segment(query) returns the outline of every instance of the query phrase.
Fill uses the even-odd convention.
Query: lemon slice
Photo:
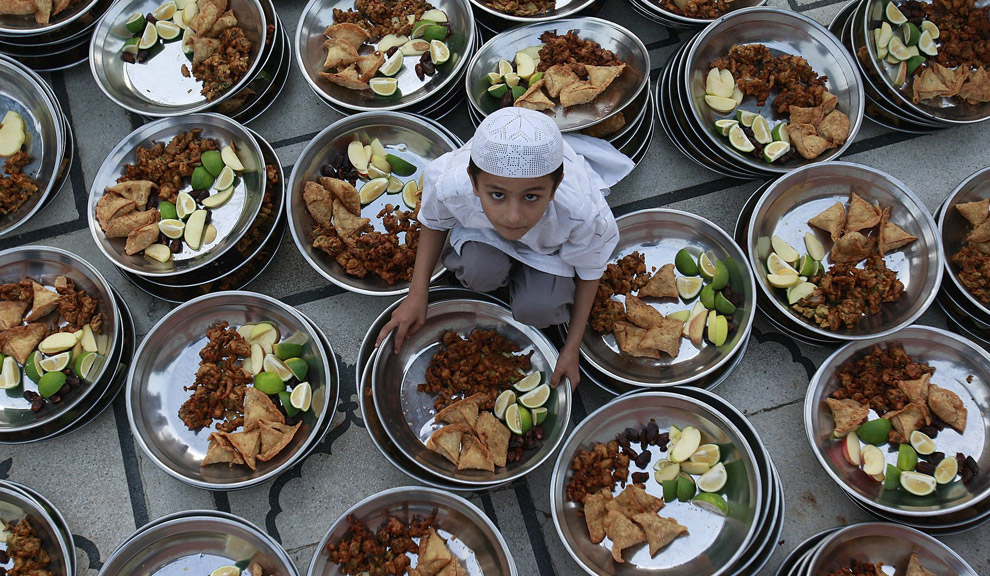
[[[788,142],[780,141],[775,141],[766,145],[763,152],[763,156],[766,161],[772,163],[789,152],[790,152],[791,146]]]
[[[242,572],[238,567],[231,565],[223,566],[216,569],[211,572],[209,576],[240,576]]]
[[[137,46],[141,50],[151,49],[158,41],[158,34],[156,26],[153,24],[147,23]]]
[[[733,119],[718,119],[715,123],[716,132],[722,136],[728,136],[731,127],[738,124],[738,121]]]
[[[936,448],[934,441],[927,435],[919,430],[914,430],[910,436],[910,444],[915,449],[918,454],[925,455],[932,454]]]
[[[494,405],[494,415],[500,419],[504,419],[506,411],[510,405],[516,404],[516,394],[511,390],[504,390],[497,398]]]
[[[705,251],[700,254],[698,258],[698,266],[699,272],[704,279],[709,280],[713,279],[717,271],[714,259],[708,251]]]
[[[521,406],[518,403],[510,405],[507,409],[505,414],[507,427],[514,433],[518,435],[525,435],[532,427],[532,417],[530,413],[526,408]]]
[[[937,484],[935,477],[915,471],[901,471],[900,480],[901,487],[910,493],[919,496],[925,496],[934,492]]]
[[[781,274],[787,274],[798,275],[798,271],[776,253],[771,253],[767,261],[767,268],[770,274],[780,275]]]
[[[692,499],[692,503],[699,507],[723,516],[727,515],[729,511],[728,504],[724,497],[718,494],[707,492],[701,492]]]
[[[307,382],[303,382],[293,387],[290,397],[290,401],[291,405],[299,410],[304,412],[310,409],[312,402],[312,386]]]
[[[951,456],[942,459],[936,467],[934,474],[934,478],[938,484],[948,484],[954,480],[958,471],[958,462],[956,458]]]
[[[398,49],[393,55],[386,60],[379,70],[383,75],[389,77],[393,76],[399,72],[403,64],[404,56]]]
[[[168,42],[178,39],[183,34],[183,29],[171,21],[159,20],[156,24],[156,30],[158,35],[163,41]]]
[[[513,387],[517,391],[523,393],[531,391],[540,386],[542,379],[542,373],[538,371],[534,371],[521,379],[514,384]]]
[[[15,388],[21,384],[21,379],[20,370],[14,358],[10,356],[3,358],[2,369],[0,372],[0,389],[11,389]],[[39,380],[44,376],[39,376]]]
[[[190,216],[197,208],[195,200],[186,192],[179,192],[176,201],[176,212],[179,219],[184,220]]]
[[[520,404],[527,408],[537,408],[542,406],[548,402],[551,391],[551,389],[548,384],[542,384],[531,391],[520,396],[518,400]]]
[[[369,80],[369,85],[373,93],[386,97],[394,95],[398,90],[398,80],[394,78],[384,77],[376,77]]]
[[[757,115],[753,122],[751,128],[754,134],[754,138],[757,142],[757,143],[766,145],[773,141],[773,137],[768,123],[765,117],[761,115]]]
[[[724,487],[727,481],[727,472],[720,461],[714,465],[706,472],[699,477],[696,484],[699,490],[706,492],[718,492]]]
[[[737,150],[748,153],[754,150],[755,148],[754,144],[750,141],[741,127],[738,124],[731,127],[728,135],[730,144]]]
[[[67,367],[71,359],[72,354],[70,351],[66,351],[53,356],[50,356],[42,359],[39,363],[42,369],[47,372],[59,372]]]
[[[720,461],[721,454],[719,446],[716,444],[705,444],[700,446],[690,458],[691,462],[697,462],[706,464],[709,466],[713,466]]]
[[[430,41],[430,58],[434,65],[440,65],[448,61],[450,57],[450,52],[448,47],[440,40],[435,39]]]
[[[680,465],[681,464],[664,459],[657,462],[654,466],[655,474],[655,478],[658,483],[669,480],[676,480],[680,472]]]
[[[284,382],[289,380],[295,376],[288,366],[274,354],[266,354],[263,361],[263,368],[265,372],[274,373]]]
[[[175,219],[169,219],[165,220],[161,220],[158,224],[160,231],[167,237],[171,239],[177,239],[182,238],[185,226],[185,225],[181,220]]]
[[[233,170],[230,166],[224,166],[215,180],[212,187],[216,190],[225,190],[233,185],[235,177],[235,174]]]

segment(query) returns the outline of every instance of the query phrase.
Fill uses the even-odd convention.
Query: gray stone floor
[[[344,386],[334,430],[313,456],[278,479],[250,489],[228,493],[212,493],[190,488],[166,475],[138,452],[132,440],[122,399],[87,427],[60,440],[0,448],[0,476],[28,484],[49,497],[64,513],[75,535],[81,572],[92,576],[123,539],[149,520],[175,511],[204,508],[229,510],[262,527],[282,542],[303,573],[328,526],[354,502],[384,489],[413,482],[379,455],[361,427],[353,386],[353,364],[366,327],[392,300],[339,292],[305,263],[287,234],[272,266],[247,289],[278,297],[311,315],[328,335],[341,363]],[[786,496],[787,515],[778,548],[763,574],[772,574],[786,554],[807,537],[826,528],[869,520],[825,474],[810,451],[803,431],[801,405],[810,376],[831,350],[791,344],[759,317],[746,357],[718,392],[751,418],[780,469]],[[0,240],[0,249],[34,242],[68,249],[91,261],[124,295],[132,307],[139,334],[143,334],[173,306],[150,298],[127,282],[95,248],[82,207],[96,172],[111,148],[141,122],[109,102],[97,88],[86,65],[47,76],[70,116],[78,142],[78,155],[68,184],[56,201],[12,238]],[[880,169],[905,182],[932,209],[967,175],[989,163],[985,125],[961,127],[926,136],[894,134],[866,121],[845,159]],[[608,200],[618,214],[645,207],[670,207],[697,213],[731,231],[742,203],[761,182],[737,183],[701,169],[681,155],[663,133],[658,133],[645,160],[631,176],[614,188]],[[549,515],[548,483],[553,464],[547,463],[524,480],[471,499],[489,512],[507,540],[522,575],[581,574],[559,542]],[[275,145],[287,171],[315,132],[340,118],[309,90],[296,67],[277,103],[251,126]],[[643,20],[622,0],[608,0],[603,15],[637,32],[650,49],[653,70],[658,71],[686,37]],[[988,527],[941,539],[968,560],[978,573],[990,574],[990,553],[986,547]],[[843,3],[835,0],[771,0],[770,4],[797,10],[827,24]],[[580,387],[575,413],[587,414],[610,399],[590,384]],[[278,13],[292,37],[304,1],[278,1]],[[465,110],[458,110],[444,121],[462,137],[472,134]],[[919,323],[945,327],[945,316],[933,309]]]

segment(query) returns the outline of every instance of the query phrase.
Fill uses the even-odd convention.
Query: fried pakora
[[[926,375],[932,375],[936,371],[933,367],[924,363],[914,361],[905,351],[902,344],[898,342],[892,342],[885,347],[874,346],[862,357],[842,365],[838,372],[839,388],[832,393],[831,397],[838,400],[851,399],[874,410],[881,416],[889,411],[900,410],[910,402],[908,395],[897,386],[900,381],[919,379]]]
[[[33,158],[22,150],[6,158],[3,171],[6,176],[0,175],[0,217],[15,212],[22,206],[40,189],[38,183],[22,172],[23,168],[31,163]]]
[[[414,516],[411,521],[405,522],[394,516],[389,516],[383,525],[374,533],[354,515],[348,515],[347,520],[349,528],[346,536],[337,543],[329,542],[326,547],[331,560],[339,565],[341,572],[348,576],[356,576],[361,573],[377,576],[400,576],[409,573],[411,561],[407,554],[419,554],[423,540],[430,532],[436,521],[437,510],[428,517]],[[414,538],[422,539],[418,545]]]
[[[207,331],[208,342],[199,353],[201,359],[194,383],[184,389],[193,392],[180,408],[179,417],[190,430],[198,430],[212,425],[214,420],[223,419],[217,426],[219,431],[232,432],[243,424],[244,397],[248,385],[254,379],[242,369],[240,358],[250,357],[250,346],[244,338],[225,322],[213,324]]]
[[[53,572],[48,569],[52,561],[50,556],[43,546],[43,542],[32,522],[39,522],[30,516],[23,519],[9,522],[3,522],[5,531],[8,533],[4,555],[8,559],[13,561],[13,566],[5,571],[8,576],[53,576]]]

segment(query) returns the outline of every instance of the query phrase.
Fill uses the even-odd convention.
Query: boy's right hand
[[[412,335],[424,325],[426,319],[427,303],[426,299],[408,297],[394,310],[389,321],[381,330],[376,341],[376,348],[379,347],[388,334],[395,330],[394,343],[394,353],[399,353],[405,338]]]

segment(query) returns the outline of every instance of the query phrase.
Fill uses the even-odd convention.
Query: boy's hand
[[[382,341],[395,329],[394,348],[395,354],[399,352],[406,337],[412,335],[422,327],[426,319],[427,304],[425,300],[407,297],[393,312],[389,321],[381,330],[376,341],[376,348],[380,346]]]
[[[576,349],[569,348],[565,346],[561,351],[558,357],[556,366],[550,381],[550,386],[555,389],[559,384],[562,378],[566,378],[570,385],[573,392],[580,382],[579,353]]]

